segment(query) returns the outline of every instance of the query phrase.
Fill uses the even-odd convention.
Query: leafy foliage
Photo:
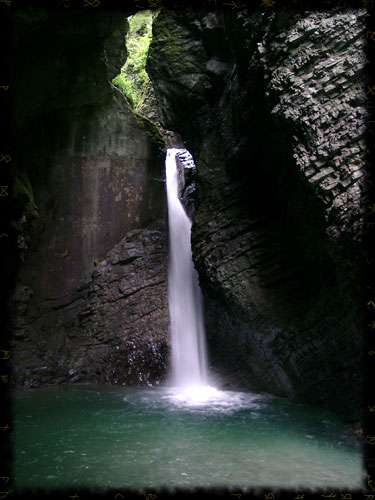
[[[148,10],[138,12],[128,18],[129,30],[126,39],[126,44],[129,55],[126,62],[122,68],[120,74],[115,77],[112,81],[125,95],[135,111],[139,111],[151,87],[151,83],[145,68],[149,47],[152,37],[152,22],[155,12]]]

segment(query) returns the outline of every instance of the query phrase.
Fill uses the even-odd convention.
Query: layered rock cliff
[[[162,11],[154,24],[154,36],[147,66],[162,110],[164,126],[181,134],[197,165],[197,198],[193,227],[193,252],[205,298],[208,342],[213,368],[226,376],[224,381],[239,386],[256,388],[329,407],[348,420],[358,420],[363,401],[363,325],[361,285],[361,216],[360,199],[365,189],[364,126],[365,11],[356,10],[311,12],[282,11],[275,13],[186,10],[182,12]]]
[[[14,340],[15,358],[13,375],[20,386],[37,388],[40,384],[68,382],[92,382],[131,385],[140,385],[158,383],[165,377],[168,361],[168,342],[165,335],[168,330],[168,313],[166,307],[166,269],[167,249],[164,224],[154,224],[150,228],[130,231],[107,255],[96,267],[90,278],[60,297],[47,296],[43,301],[35,297],[35,285],[18,284],[14,298]]]

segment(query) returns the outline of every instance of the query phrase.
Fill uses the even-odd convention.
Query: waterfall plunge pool
[[[364,487],[366,475],[363,463],[363,448],[347,427],[330,412],[317,407],[292,403],[282,398],[257,393],[212,390],[207,400],[192,393],[184,395],[166,387],[143,389],[87,385],[65,385],[13,392],[13,487],[17,491],[24,488],[50,489],[88,487],[96,490],[114,488],[147,492],[164,489],[207,487],[212,488],[228,488],[234,492],[257,487],[299,489],[319,489],[358,490]]]
[[[330,488],[358,490],[364,487],[363,449],[359,442],[333,414],[320,408],[292,403],[282,398],[246,392],[222,391],[209,386],[202,302],[197,273],[193,266],[190,240],[191,222],[179,200],[176,155],[187,150],[172,148],[167,151],[166,166],[170,244],[170,259],[168,279],[168,298],[171,327],[172,369],[170,380],[178,388],[164,387],[141,389],[85,385],[70,385],[15,392],[13,404],[13,484],[16,489],[31,488],[49,489],[86,487],[95,489],[124,488],[135,491],[184,488],[221,488],[236,491],[254,488],[325,489]]]

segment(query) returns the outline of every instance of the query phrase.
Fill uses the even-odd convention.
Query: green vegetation
[[[127,99],[135,117],[140,125],[151,140],[153,145],[156,149],[156,154],[164,156],[165,152],[165,141],[160,129],[160,125],[156,120],[155,122],[145,116],[155,116],[155,111],[156,103],[153,91],[153,87],[145,68],[150,44],[152,39],[152,23],[154,18],[158,15],[158,11],[144,10],[138,12],[127,19],[129,27],[126,37],[126,44],[128,55],[127,60],[120,72],[111,82],[120,89]]]
[[[148,51],[152,36],[152,19],[158,13],[150,10],[143,10],[128,18],[129,28],[126,38],[126,45],[128,53],[128,58],[120,73],[112,81],[124,94],[135,111],[139,112],[147,96],[150,92],[152,85],[145,69]]]

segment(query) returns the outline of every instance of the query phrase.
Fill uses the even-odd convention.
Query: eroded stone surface
[[[220,373],[227,384],[259,389],[330,407],[346,419],[357,421],[362,401],[362,304],[360,270],[360,199],[364,191],[364,60],[365,11],[342,10],[308,13],[209,11],[162,11],[156,20],[148,67],[157,92],[164,127],[180,134],[197,165],[195,210],[192,239],[194,256],[205,298],[207,334],[212,368]],[[166,292],[166,233],[165,214],[163,162],[156,159],[156,150],[108,80],[117,68],[121,49],[108,44],[117,43],[123,20],[110,14],[84,20],[76,13],[66,14],[66,22],[46,16],[21,12],[14,52],[17,65],[13,81],[22,82],[22,73],[28,74],[28,87],[14,107],[18,118],[13,130],[18,153],[13,172],[18,183],[13,204],[14,222],[24,260],[12,303],[13,319],[12,353],[15,384],[23,387],[66,381],[92,381],[130,384],[157,383],[165,373],[168,339]],[[31,54],[40,53],[39,67],[33,68]]]
[[[14,18],[13,73],[16,84],[13,131],[17,153],[12,172],[16,189],[12,191],[13,226],[18,234],[17,249],[22,261],[10,307],[12,356],[14,375],[12,382],[19,386],[35,386],[47,383],[84,381],[131,384],[145,384],[160,380],[165,370],[168,336],[165,275],[166,263],[166,230],[165,217],[164,161],[160,153],[160,143],[155,143],[141,121],[133,115],[124,97],[109,81],[119,71],[126,58],[124,42],[127,12],[89,13],[64,10],[58,13],[42,9],[19,10]],[[22,86],[23,74],[27,74],[27,87]]]
[[[363,383],[363,323],[360,258],[361,254],[360,199],[365,191],[364,134],[365,102],[364,75],[365,10],[263,13],[197,12],[187,10],[183,12],[162,12],[156,22],[148,66],[163,111],[164,125],[181,134],[197,165],[197,200],[193,226],[193,253],[206,301],[206,322],[210,355],[214,369],[226,375],[225,379],[232,384],[262,389],[302,401],[314,402],[331,408],[348,420],[358,420],[362,405]]]
[[[58,298],[38,300],[30,287],[18,285],[13,301],[14,335],[12,346],[14,373],[14,383],[20,386],[33,387],[48,383],[73,382],[92,382],[131,385],[141,385],[159,383],[165,377],[169,354],[167,333],[168,329],[168,314],[166,286],[166,270],[167,252],[165,225],[155,224],[151,229],[130,231],[97,265],[90,279],[77,288]]]

